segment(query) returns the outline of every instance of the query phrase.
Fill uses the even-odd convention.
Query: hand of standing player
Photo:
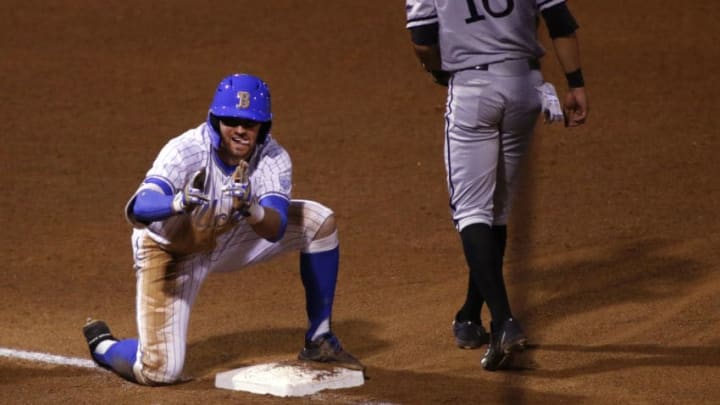
[[[584,124],[587,118],[589,110],[589,104],[587,95],[585,89],[585,85],[580,60],[579,46],[577,36],[574,32],[571,34],[553,38],[553,44],[559,61],[565,73],[568,83],[568,90],[565,96],[564,105],[564,110],[566,117],[566,127],[575,127]]]
[[[575,88],[570,88],[565,97],[564,107],[566,118],[566,123],[568,127],[575,127],[584,124],[587,118],[589,108],[588,101],[584,87],[577,87]]]

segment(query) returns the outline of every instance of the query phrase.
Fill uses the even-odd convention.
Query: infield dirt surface
[[[186,372],[193,380],[173,387],[148,388],[130,384],[103,370],[0,358],[0,403],[218,404],[222,403],[461,404],[486,403],[533,404],[598,404],[717,403],[720,399],[720,227],[719,100],[717,2],[569,0],[580,26],[579,35],[592,110],[586,127],[539,126],[510,225],[506,278],[513,308],[533,344],[512,371],[489,373],[479,367],[482,350],[466,351],[454,347],[450,321],[464,298],[467,272],[458,237],[448,213],[442,151],[445,92],[420,67],[411,50],[402,1],[125,1],[121,2],[5,0],[0,4],[0,93],[2,121],[0,227],[3,268],[0,283],[0,347],[89,359],[81,328],[88,315],[106,320],[117,337],[135,336],[134,288],[129,226],[122,209],[166,141],[203,121],[217,82],[232,72],[256,73],[269,83],[273,97],[273,134],[293,156],[295,198],[317,199],[335,210],[340,228],[341,262],[333,325],[346,348],[368,365],[365,385],[294,400],[215,389],[214,374],[241,366],[294,358],[301,347],[306,320],[296,254],[236,273],[211,275],[204,285],[191,317]],[[549,45],[543,73],[563,94],[565,81]]]

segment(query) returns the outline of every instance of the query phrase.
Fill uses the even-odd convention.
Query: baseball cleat
[[[344,350],[338,339],[331,331],[312,341],[306,341],[305,346],[298,355],[298,359],[304,361],[309,361],[332,364],[349,369],[364,371],[365,367],[360,361],[348,352]]]
[[[527,342],[527,338],[524,334],[518,322],[514,318],[509,318],[502,323],[502,326],[496,329],[494,323],[491,323],[491,327],[490,342],[487,350],[481,360],[481,366],[486,370],[493,371],[505,368],[510,364],[514,353],[523,351]]]
[[[452,328],[456,344],[460,349],[475,349],[489,342],[489,336],[481,323],[470,321],[460,321],[454,320],[452,324]]]
[[[109,328],[104,321],[94,320],[92,318],[88,318],[83,328],[83,333],[87,342],[91,356],[95,361],[94,354],[95,350],[100,343],[107,340],[117,340],[111,333]]]

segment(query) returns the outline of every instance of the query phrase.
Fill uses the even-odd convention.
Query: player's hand
[[[205,174],[205,168],[194,173],[189,179],[183,189],[175,195],[172,205],[174,212],[178,213],[191,211],[196,207],[203,204],[206,204],[209,200],[208,196],[203,192],[206,172]]]
[[[571,88],[566,95],[564,106],[566,118],[566,126],[571,127],[575,127],[585,123],[589,110],[589,105],[587,96],[584,87],[579,87],[577,88]]]
[[[249,177],[249,167],[246,161],[241,161],[233,174],[232,181],[229,185],[224,186],[222,190],[223,194],[234,197],[233,207],[238,210],[245,215],[252,205],[257,203],[256,199],[252,192],[252,186]]]
[[[262,222],[265,216],[265,210],[258,202],[257,198],[252,191],[252,187],[249,177],[249,166],[247,162],[241,161],[233,175],[231,183],[223,187],[222,192],[233,197],[233,208],[241,213],[245,217],[245,221],[253,226]]]

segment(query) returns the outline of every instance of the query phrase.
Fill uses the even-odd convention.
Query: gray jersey
[[[406,0],[407,29],[434,23],[439,23],[439,43],[442,60],[442,70],[455,71],[512,59],[541,58],[545,52],[537,39],[537,27],[539,14],[542,10],[564,2],[564,0]]]
[[[206,173],[204,189],[210,200],[208,204],[198,207],[188,215],[177,215],[164,220],[151,223],[148,227],[152,239],[167,250],[178,253],[188,253],[211,250],[215,245],[217,237],[244,220],[240,213],[233,209],[233,197],[223,193],[221,189],[232,181],[232,173],[227,173],[218,162],[218,157],[212,150],[208,125],[204,123],[171,140],[163,148],[145,177],[159,180],[175,193],[182,189],[194,172],[204,169]],[[269,135],[266,142],[258,146],[249,163],[249,174],[253,192],[259,199],[271,195],[279,196],[289,201],[291,197],[292,175],[292,165],[288,153]],[[155,184],[143,183],[137,192],[145,188],[157,188]],[[134,220],[128,211],[128,219],[137,227],[145,226]]]

